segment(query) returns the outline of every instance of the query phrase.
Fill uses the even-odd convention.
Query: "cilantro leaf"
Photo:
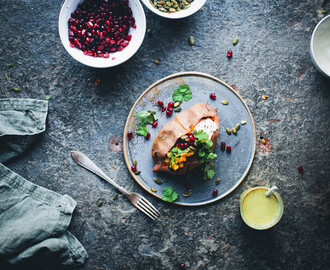
[[[138,118],[139,118],[139,123],[142,124],[152,124],[154,119],[154,115],[147,111],[142,111],[136,114],[133,115]]]
[[[212,153],[209,153],[206,159],[206,161],[210,162],[211,161],[215,158],[217,157],[217,155],[211,152]]]
[[[215,171],[213,165],[209,162],[210,163],[205,163],[205,164],[203,172],[203,176],[204,180],[210,180],[214,177],[215,173]]]
[[[165,201],[171,202],[175,201],[178,197],[178,193],[173,189],[173,187],[168,186],[164,188],[163,187],[162,194],[163,194],[162,199]]]
[[[144,137],[147,136],[148,130],[146,126],[147,125],[141,124],[140,124],[138,128],[136,133],[139,135],[144,136]]]
[[[187,101],[191,99],[192,97],[192,92],[190,91],[190,87],[186,84],[182,84],[184,85],[181,85],[176,89],[173,91],[172,98],[174,102],[182,102],[183,100]]]

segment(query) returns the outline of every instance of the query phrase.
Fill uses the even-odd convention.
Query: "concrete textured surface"
[[[186,263],[186,269],[330,269],[330,143],[329,139],[330,113],[330,80],[321,75],[312,64],[309,54],[309,42],[314,27],[324,15],[319,11],[323,7],[330,12],[330,2],[310,0],[303,1],[209,0],[198,13],[185,19],[173,21],[158,17],[145,8],[148,28],[152,29],[152,36],[147,35],[137,54],[124,64],[110,69],[96,69],[83,66],[68,55],[59,39],[57,24],[61,1],[1,0],[0,10],[0,97],[24,97],[44,99],[45,95],[50,95],[47,130],[27,152],[7,165],[13,170],[34,183],[74,198],[78,203],[69,230],[76,235],[88,251],[90,257],[81,270],[126,269],[178,269],[179,263]],[[224,199],[206,206],[189,208],[171,205],[151,196],[134,183],[125,165],[122,150],[122,135],[127,115],[138,96],[150,85],[162,77],[181,71],[201,71],[217,77],[232,85],[246,101],[255,120],[257,136],[257,151],[253,165],[247,177],[237,189]],[[241,193],[249,187],[258,185],[277,185],[285,206],[283,218],[272,230],[255,231],[246,226],[240,217],[238,200]],[[118,183],[144,195],[162,212],[161,218],[154,222],[138,211],[122,195],[113,201],[114,188],[74,163],[70,156],[70,150],[80,150],[92,158]],[[195,46],[187,45],[189,35],[195,36]],[[225,55],[230,48],[234,57],[229,61]],[[268,139],[267,147],[260,142],[260,135]],[[232,38],[239,36],[239,43],[233,47]],[[298,173],[297,166],[303,166],[304,174]],[[270,96],[267,100],[260,99],[263,94]],[[95,79],[100,79],[100,85],[94,85]],[[155,59],[160,60],[160,65],[153,64]],[[20,88],[19,92],[11,91],[15,87]],[[98,207],[100,199],[104,205]]]

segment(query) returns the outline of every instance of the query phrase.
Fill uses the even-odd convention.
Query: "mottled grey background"
[[[309,0],[303,1],[209,0],[197,14],[183,20],[171,21],[158,17],[146,9],[147,25],[152,31],[152,36],[147,36],[137,54],[124,64],[112,69],[95,69],[84,66],[72,59],[63,48],[58,35],[57,22],[61,1],[0,0],[0,97],[26,97],[43,99],[45,95],[51,95],[47,129],[38,142],[19,158],[7,165],[13,170],[35,183],[60,193],[72,196],[78,203],[70,229],[84,245],[91,257],[81,269],[87,270],[116,269],[177,269],[179,263],[184,262],[189,269],[329,269],[330,246],[329,127],[330,80],[322,76],[314,67],[309,56],[309,43],[313,29],[322,16],[320,12],[322,1]],[[163,214],[155,223],[138,211],[122,196],[113,201],[114,188],[74,163],[70,156],[70,150],[80,150],[92,158],[121,185],[130,187],[133,181],[126,167],[121,149],[123,131],[126,118],[137,97],[152,83],[163,77],[179,71],[202,71],[217,77],[232,85],[246,101],[254,117],[258,139],[256,157],[249,175],[236,190],[224,199],[204,207],[188,208],[170,205],[152,197],[134,183],[133,190],[145,195]],[[267,231],[255,231],[247,227],[241,220],[238,201],[240,194],[249,187],[257,185],[277,185],[285,206],[283,218],[277,226]],[[195,36],[196,44],[192,47],[187,44],[189,35]],[[268,139],[267,147],[263,146],[258,138],[262,135]],[[229,61],[225,55],[228,49],[233,49],[233,58]],[[233,47],[232,38],[239,36],[239,43]],[[304,175],[297,172],[298,165],[304,166]],[[266,93],[270,98],[265,101],[260,98]],[[102,80],[99,86],[93,85],[96,79]],[[103,207],[96,206],[99,200],[103,201]],[[19,87],[19,92],[11,91],[12,87]],[[160,61],[160,65],[153,64],[155,59]],[[324,7],[330,10],[329,1]]]

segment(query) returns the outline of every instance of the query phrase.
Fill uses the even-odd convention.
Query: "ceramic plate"
[[[171,186],[178,192],[179,196],[175,204],[190,206],[202,205],[214,202],[226,196],[238,186],[247,174],[253,162],[256,146],[255,128],[252,116],[247,106],[238,93],[225,83],[210,75],[197,72],[185,72],[171,75],[160,80],[152,85],[142,93],[132,108],[127,119],[124,132],[123,146],[125,161],[131,174],[137,183],[151,194],[161,199],[162,195],[162,189],[167,186]],[[190,177],[182,176],[174,176],[162,173],[154,173],[152,169],[154,165],[151,154],[153,139],[165,124],[174,118],[175,112],[171,117],[167,117],[165,112],[161,112],[161,108],[157,104],[157,100],[161,100],[166,104],[172,101],[172,93],[180,84],[188,84],[193,95],[192,99],[179,105],[185,110],[199,102],[207,102],[212,106],[218,108],[218,113],[220,120],[220,133],[214,151],[218,156],[214,161],[216,173],[213,180],[204,180],[199,169],[193,172]],[[144,110],[154,110],[159,120],[156,129],[148,125],[148,129],[151,135],[149,141],[141,136],[137,136],[135,132],[138,126],[138,121],[133,115]],[[225,129],[235,127],[242,119],[248,122],[242,125],[237,135],[228,135]],[[221,150],[220,145],[222,141],[231,146],[231,154]],[[136,176],[131,170],[133,160],[137,160],[137,169],[142,172]],[[183,192],[187,190],[187,186],[193,191],[189,197],[183,197]],[[161,186],[155,183],[154,178],[166,180]],[[128,140],[127,131],[133,131],[133,139]],[[209,99],[210,93],[216,93],[216,100]],[[212,191],[218,188],[218,196],[212,196]],[[229,100],[229,105],[223,105],[221,100]],[[217,178],[221,178],[220,185],[214,184]],[[156,193],[150,190],[156,188]]]

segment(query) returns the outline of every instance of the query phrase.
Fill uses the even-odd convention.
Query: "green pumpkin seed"
[[[157,60],[154,60],[154,62],[157,66],[158,65],[161,63]]]
[[[183,109],[180,107],[178,107],[174,109],[174,112],[179,112]]]
[[[147,34],[149,35],[153,34],[152,33],[151,29],[147,29]]]
[[[184,135],[180,137],[182,138],[180,139],[184,140],[188,139],[188,136],[186,135]]]
[[[193,150],[191,151],[196,151],[196,148],[192,146],[189,146],[189,149]]]
[[[190,36],[188,41],[189,45],[193,46],[195,42],[195,38],[192,36]]]
[[[215,182],[215,183],[217,186],[220,182],[220,178],[217,178]]]
[[[235,129],[233,126],[232,131],[232,133],[236,135],[237,133],[236,127]]]
[[[98,201],[97,206],[100,207],[103,205],[103,201]]]
[[[241,124],[244,125],[248,122],[244,120],[241,120]]]
[[[118,196],[117,192],[116,194],[114,194],[112,198],[114,199],[112,200],[116,200]]]
[[[151,191],[156,192],[158,191],[154,188],[151,188]]]
[[[174,108],[178,107],[181,103],[179,101],[177,102],[174,103]]]
[[[238,37],[235,37],[233,40],[233,45],[236,45],[238,42]]]
[[[133,163],[134,166],[138,165],[137,164],[137,160],[134,160]]]
[[[239,130],[240,128],[240,124],[239,122],[236,126],[236,130]]]
[[[265,145],[266,145],[266,141],[267,140],[263,139],[260,141]]]
[[[222,104],[224,105],[228,105],[230,103],[226,100],[222,100]]]
[[[190,190],[188,190],[183,193],[183,197],[188,197],[192,194],[192,190],[188,189]]]
[[[228,128],[226,128],[226,132],[230,135],[231,134],[231,130]]]
[[[161,179],[157,178],[153,178],[154,182],[160,185],[163,183]]]

